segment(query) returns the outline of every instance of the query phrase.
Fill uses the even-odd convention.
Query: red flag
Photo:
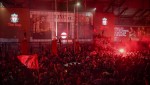
[[[34,69],[38,69],[39,67],[38,62],[38,58],[37,54],[33,54],[35,55],[23,55],[17,56],[20,62],[26,66],[27,68]]]
[[[57,40],[55,39],[53,40],[52,41],[52,54],[57,55]]]

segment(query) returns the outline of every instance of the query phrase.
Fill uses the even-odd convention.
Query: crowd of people
[[[77,52],[75,52],[71,44],[67,45],[67,47],[61,49],[63,49],[64,50],[59,50],[57,55],[52,55],[51,52],[50,46],[44,45],[40,45],[40,47],[36,48],[37,50],[34,47],[30,48],[30,53],[34,53],[38,54],[39,65],[39,69],[34,70],[32,69],[27,68],[22,64],[20,62],[17,58],[18,55],[20,55],[20,51],[18,47],[12,47],[11,45],[6,47],[4,43],[1,43],[0,48],[0,78],[2,84],[0,85],[149,85],[150,73],[150,52],[148,49],[129,52],[125,54],[117,54],[111,46],[108,39],[102,38],[97,38],[95,43],[84,43],[80,44],[80,48],[82,48]]]

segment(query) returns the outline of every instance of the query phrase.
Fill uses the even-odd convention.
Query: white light
[[[20,21],[19,20],[18,14],[15,13],[11,14],[11,15],[10,19],[12,23],[16,23]]]
[[[78,3],[75,5],[80,6],[80,2],[76,2]]]
[[[67,37],[67,33],[63,32],[61,34],[61,38],[64,39],[68,38]]]
[[[102,25],[107,25],[107,18],[103,17],[105,18],[102,18]]]
[[[89,17],[93,15],[92,14],[91,12],[87,12],[86,15],[87,16]]]
[[[96,11],[96,8],[92,9],[95,11]]]
[[[119,50],[120,53],[124,53],[126,51],[122,48],[120,49]]]

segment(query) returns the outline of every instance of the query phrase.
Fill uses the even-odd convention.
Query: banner
[[[93,17],[92,13],[87,12],[79,13],[78,12],[78,16],[75,16],[75,13],[58,12],[44,11],[30,11],[30,19],[31,33],[32,31],[31,36],[33,40],[39,40],[43,39],[47,40],[48,39],[52,39],[57,36],[58,38],[61,37],[61,33],[65,31],[70,39],[77,37],[76,36],[75,32],[77,32],[80,39],[91,39],[92,37],[91,33],[92,35],[93,21]],[[57,22],[56,20],[57,18]]]
[[[94,28],[95,32],[93,33],[98,34],[99,34],[103,36],[105,36],[111,38],[112,42],[114,39],[114,30],[115,22],[115,18],[114,14],[110,13],[96,13],[94,17]]]
[[[118,41],[116,42],[121,41],[144,41],[142,40],[146,41],[150,39],[146,38],[149,34],[149,32],[146,27],[140,27],[136,26],[138,27],[134,27],[130,26],[132,27],[128,26],[115,26],[114,29],[114,41]]]
[[[33,54],[35,55],[23,55],[17,56],[17,57],[21,63],[27,67],[27,68],[32,69],[38,69],[39,67],[38,62],[38,58],[37,54]]]
[[[0,34],[0,38],[13,39],[17,39],[22,40],[23,36],[23,34],[26,30],[28,36],[30,25],[29,12],[30,14],[29,9],[23,8],[7,8],[6,10],[6,8],[2,10],[0,7],[0,31],[1,29]]]

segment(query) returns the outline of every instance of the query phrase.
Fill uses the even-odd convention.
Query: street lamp
[[[81,5],[80,2],[77,2],[74,6],[74,11],[75,19],[74,24],[75,28],[74,26],[75,30],[73,31],[75,31],[75,35],[78,40],[78,27],[79,25],[78,24],[79,20],[78,22],[79,17],[78,12],[78,7]],[[76,16],[76,9],[77,11],[77,17]],[[76,17],[77,19],[77,20],[76,22]]]
[[[77,4],[77,7],[80,6],[80,2],[77,2],[76,6]]]
[[[78,8],[80,5],[80,3],[78,1],[75,5],[74,3],[74,37],[73,41],[74,45],[73,44],[74,51],[75,53],[75,48],[76,38],[78,41]],[[77,20],[76,17],[76,7],[77,9]]]

